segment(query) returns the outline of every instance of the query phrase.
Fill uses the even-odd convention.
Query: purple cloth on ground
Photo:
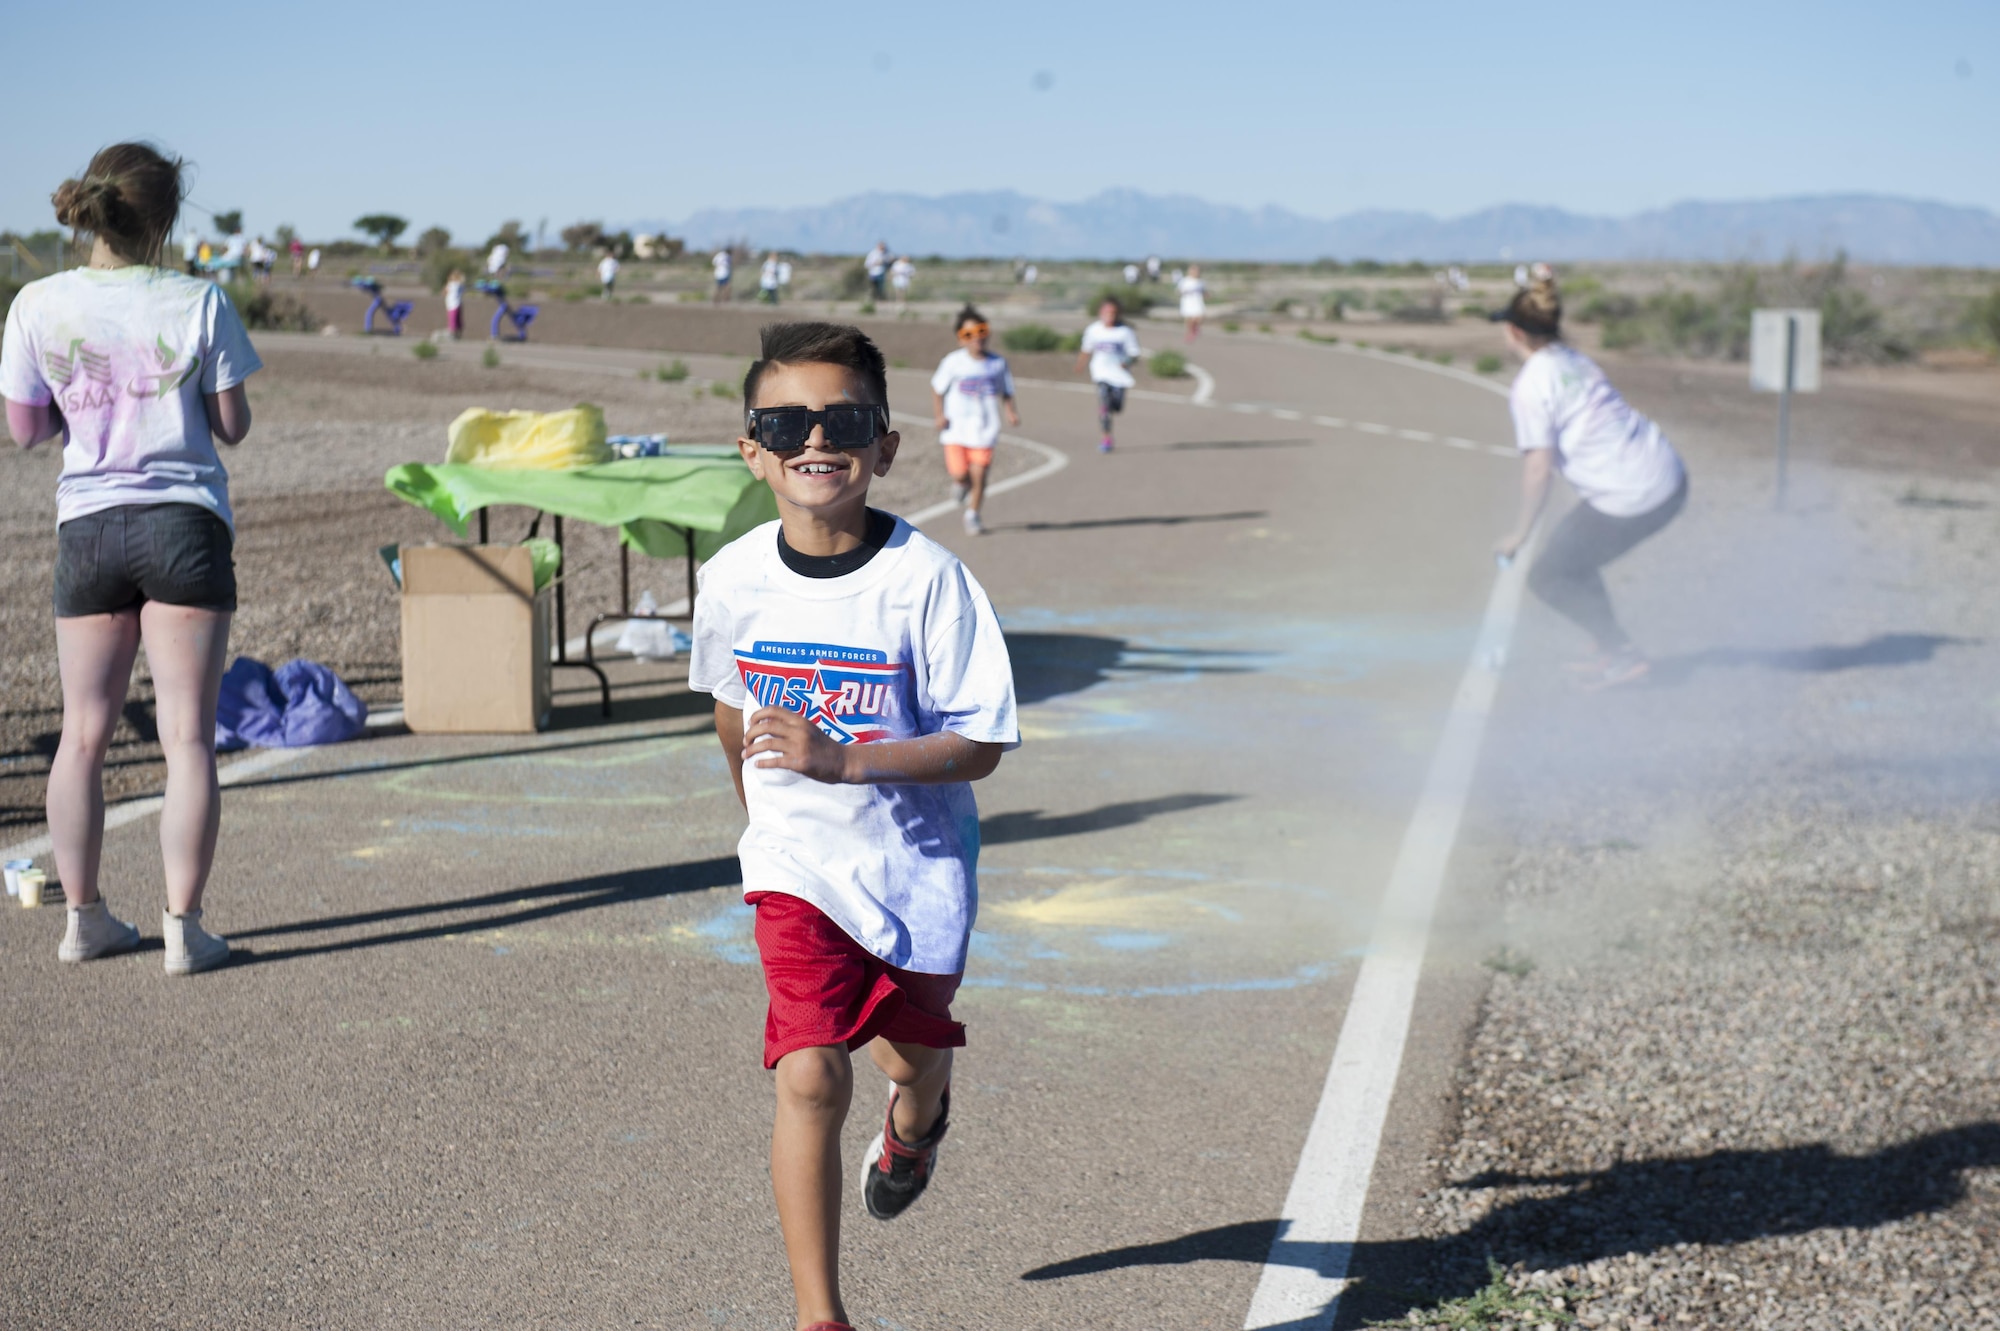
[[[354,739],[363,733],[368,709],[332,670],[316,662],[300,659],[291,660],[275,670],[252,658],[239,656],[227,670],[221,682],[215,737],[216,751],[226,752],[252,745],[271,748],[299,747],[335,743]]]

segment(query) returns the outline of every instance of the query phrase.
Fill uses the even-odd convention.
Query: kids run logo
[[[82,338],[72,339],[66,352],[44,351],[44,363],[48,379],[54,385],[65,413],[71,414],[111,406],[116,397],[111,353],[91,349]],[[164,397],[179,390],[200,368],[201,358],[195,355],[184,365],[176,364],[180,355],[160,338],[156,338],[156,346],[145,360],[157,363],[151,368],[142,369],[125,384],[125,392],[134,398]]]
[[[750,650],[735,653],[740,674],[747,691],[759,706],[779,707],[802,714],[839,743],[865,743],[894,737],[894,715],[904,707],[906,668],[879,651],[809,643],[756,642]]]

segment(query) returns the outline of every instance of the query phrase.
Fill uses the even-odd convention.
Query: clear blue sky
[[[363,0],[341,7],[219,2],[191,8],[104,0],[85,11],[49,3],[12,6],[7,23],[6,122],[0,126],[0,228],[50,226],[49,192],[105,141],[154,137],[199,164],[193,199],[214,209],[242,207],[253,232],[289,221],[314,238],[343,234],[362,212],[389,211],[478,240],[503,220],[681,218],[703,206],[806,205],[870,189],[931,193],[995,187],[1072,200],[1115,185],[1330,216],[1361,208],[1412,208],[1450,215],[1511,201],[1617,215],[1690,198],[1747,198],[1846,190],[1892,193],[2000,209],[2000,4],[1993,0],[1540,3],[1098,4],[677,5],[608,0],[582,5]]]

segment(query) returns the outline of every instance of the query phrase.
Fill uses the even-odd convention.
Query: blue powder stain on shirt
[[[1095,936],[1093,940],[1101,947],[1119,951],[1148,951],[1160,949],[1172,941],[1168,934],[1122,932]]]

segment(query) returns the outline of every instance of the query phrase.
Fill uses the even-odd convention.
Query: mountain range
[[[1360,211],[1328,220],[1269,206],[1253,209],[1114,188],[1078,202],[1052,202],[1005,190],[934,196],[872,191],[811,208],[702,210],[679,222],[640,220],[631,229],[670,232],[701,248],[728,241],[808,253],[860,253],[881,239],[909,255],[1117,259],[1156,253],[1171,258],[1307,261],[1323,257],[1391,261],[1632,260],[1775,261],[1789,254],[1816,260],[1843,250],[1857,262],[1909,265],[2000,266],[2000,215],[1978,208],[1863,193],[1728,202],[1690,201],[1625,217],[1588,216],[1550,207],[1505,204],[1451,219],[1410,211]]]

